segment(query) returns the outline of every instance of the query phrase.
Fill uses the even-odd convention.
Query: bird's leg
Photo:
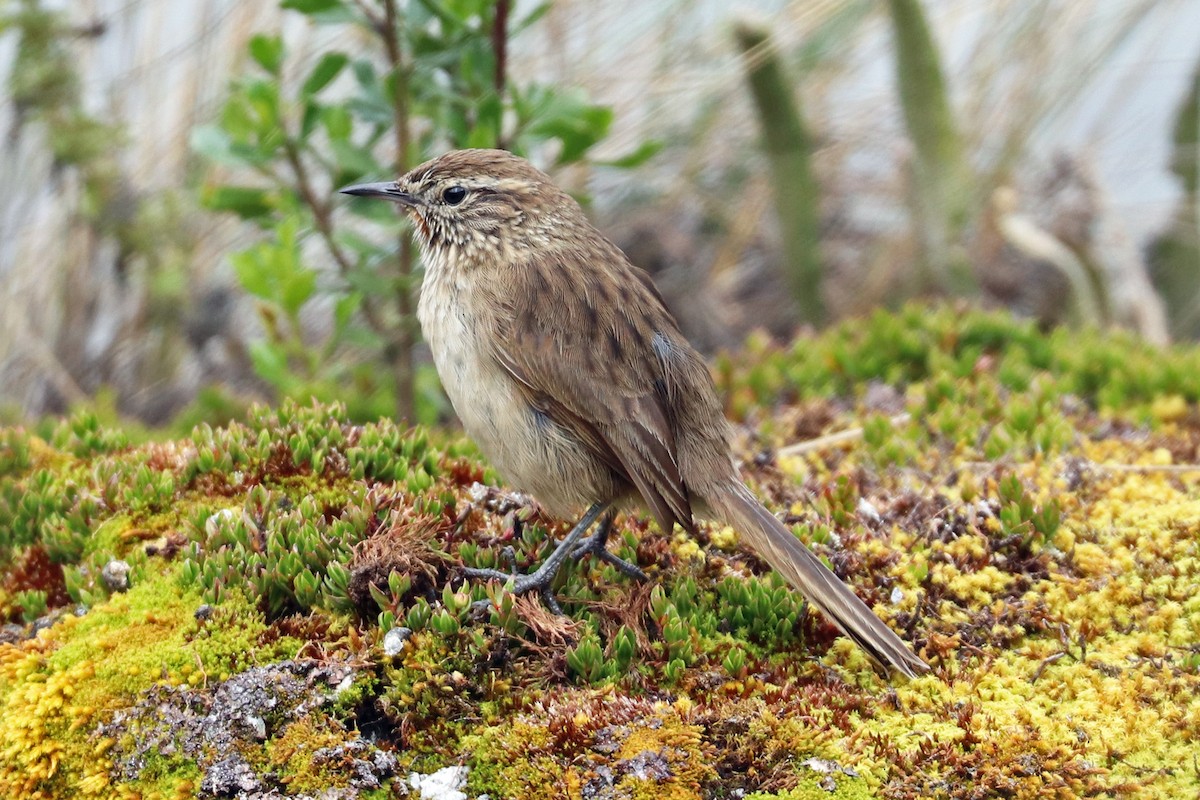
[[[589,554],[613,566],[622,573],[637,580],[645,581],[649,579],[645,572],[635,564],[625,561],[606,549],[606,543],[612,527],[616,512],[611,510],[601,519],[598,529],[590,536],[583,539],[576,545],[571,554],[574,559],[578,560]]]
[[[573,551],[578,541],[605,511],[607,504],[597,503],[591,506],[566,537],[536,571],[528,574],[506,573],[496,569],[482,568],[466,568],[463,573],[469,578],[488,580],[513,581],[512,593],[520,595],[536,589],[552,612],[562,614],[561,609],[551,593],[551,584],[562,564]]]

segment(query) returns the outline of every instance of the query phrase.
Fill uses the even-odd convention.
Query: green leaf
[[[245,95],[244,86],[240,85],[235,87],[234,92],[222,110],[220,120],[221,127],[228,137],[237,141],[248,141],[254,136],[257,129],[257,122],[252,111],[251,105]]]
[[[273,147],[266,149],[250,144],[235,143],[231,145],[230,150],[232,157],[236,159],[236,163],[255,166],[259,166],[269,163],[273,157]]]
[[[244,251],[231,255],[230,260],[240,283],[246,291],[278,307],[294,319],[300,309],[312,296],[316,289],[316,271],[307,268],[301,263],[297,219],[289,218],[276,227],[277,240],[260,243]]]
[[[291,383],[292,379],[288,369],[286,352],[284,347],[266,340],[259,340],[250,343],[248,349],[255,372],[268,383],[281,390]]]
[[[356,269],[349,272],[345,275],[347,283],[355,290],[366,296],[378,297],[383,296],[390,296],[395,289],[388,278],[375,271],[368,269]]]
[[[231,140],[229,135],[219,127],[211,125],[196,127],[190,137],[190,144],[193,151],[210,160],[231,165],[241,165],[243,160],[235,156],[231,150]]]
[[[613,113],[611,109],[599,106],[590,106],[582,109],[574,119],[561,121],[556,125],[547,127],[543,129],[560,139],[562,147],[558,160],[561,164],[573,163],[581,159],[591,147],[606,135],[613,118]]]
[[[279,132],[280,109],[279,86],[277,81],[267,80],[255,80],[247,83],[245,87],[245,97],[249,107],[248,111],[256,134],[260,141],[268,141],[278,136]]]
[[[378,76],[374,66],[369,60],[363,59],[359,59],[354,62],[352,66],[352,70],[359,84],[365,89],[372,90],[370,89],[378,90],[379,86]]]
[[[488,125],[482,125],[478,124],[471,128],[464,146],[467,148],[495,148],[497,144],[495,132],[495,129]]]
[[[301,141],[306,141],[321,119],[323,115],[324,108],[317,102],[311,100],[304,103],[304,107],[299,137]]]
[[[631,152],[615,159],[598,161],[594,162],[600,165],[621,168],[632,168],[642,165],[661,151],[664,143],[660,140],[651,139],[644,142]]]
[[[352,62],[351,69],[360,88],[359,94],[347,101],[346,106],[358,117],[366,121],[389,126],[394,123],[394,110],[391,104],[391,100],[371,61],[364,59],[359,59]]]
[[[259,34],[251,38],[249,45],[249,52],[253,59],[269,73],[275,76],[280,74],[283,59],[284,47],[281,37]]]
[[[256,219],[269,214],[276,208],[269,191],[261,188],[240,186],[219,186],[203,189],[202,194],[202,202],[206,208],[217,211],[226,211],[234,213],[243,219]]]
[[[363,298],[361,294],[357,292],[350,292],[337,300],[334,311],[335,329],[339,333],[345,329],[361,305]]]
[[[613,119],[613,111],[608,107],[589,104],[583,91],[559,91],[535,86],[525,98],[514,97],[514,106],[523,124],[525,136],[536,140],[559,139],[563,146],[558,159],[560,164],[572,163],[581,159],[592,146],[606,135]]]
[[[331,106],[324,109],[322,113],[322,121],[327,134],[331,141],[346,141],[352,133],[353,121],[348,110],[341,106]]]
[[[512,25],[508,34],[510,39],[527,29],[539,20],[550,10],[552,3],[548,0],[538,5],[525,16]]]
[[[383,94],[377,96],[352,98],[346,103],[346,107],[365,122],[385,127],[390,126],[394,123],[394,116],[392,107],[383,99]]]
[[[309,269],[301,268],[287,276],[282,288],[280,300],[283,307],[289,315],[295,316],[303,305],[311,298],[316,289],[316,271]]]
[[[345,54],[337,52],[332,52],[324,54],[311,71],[302,86],[302,92],[306,97],[316,94],[333,81],[346,65],[349,59]]]
[[[436,18],[451,31],[461,28],[467,22],[467,16],[464,9],[455,7],[462,4],[447,5],[436,0],[417,0],[417,5],[425,9],[432,16]]]
[[[310,14],[324,12],[336,9],[343,5],[341,0],[283,0],[281,7],[285,9],[295,10],[306,14]]]
[[[478,103],[475,112],[475,124],[470,130],[466,140],[466,147],[473,148],[493,148],[498,145],[503,115],[503,105],[500,98],[494,94],[490,94]]]
[[[260,246],[246,251],[238,252],[230,255],[230,260],[242,288],[256,297],[267,300],[273,300],[273,293],[268,271],[261,268],[260,256]]]

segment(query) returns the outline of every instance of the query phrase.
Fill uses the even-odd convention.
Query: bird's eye
[[[456,205],[462,202],[467,195],[467,191],[464,187],[455,185],[447,188],[442,192],[442,198],[448,205]]]

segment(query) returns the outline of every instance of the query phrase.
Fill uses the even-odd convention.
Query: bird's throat
[[[425,243],[432,243],[432,233],[430,228],[423,215],[418,212],[414,212],[410,216],[417,228],[420,236]]]

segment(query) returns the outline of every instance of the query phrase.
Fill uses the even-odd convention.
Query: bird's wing
[[[662,354],[667,343],[681,342],[682,336],[646,273],[631,266],[613,246],[603,269],[585,261],[585,249],[537,256],[513,275],[520,291],[504,292],[506,308],[500,310],[495,358],[524,388],[531,406],[571,433],[640,493],[661,527],[668,532],[676,521],[690,530],[693,526],[691,500],[679,467],[672,407],[673,388]]]

